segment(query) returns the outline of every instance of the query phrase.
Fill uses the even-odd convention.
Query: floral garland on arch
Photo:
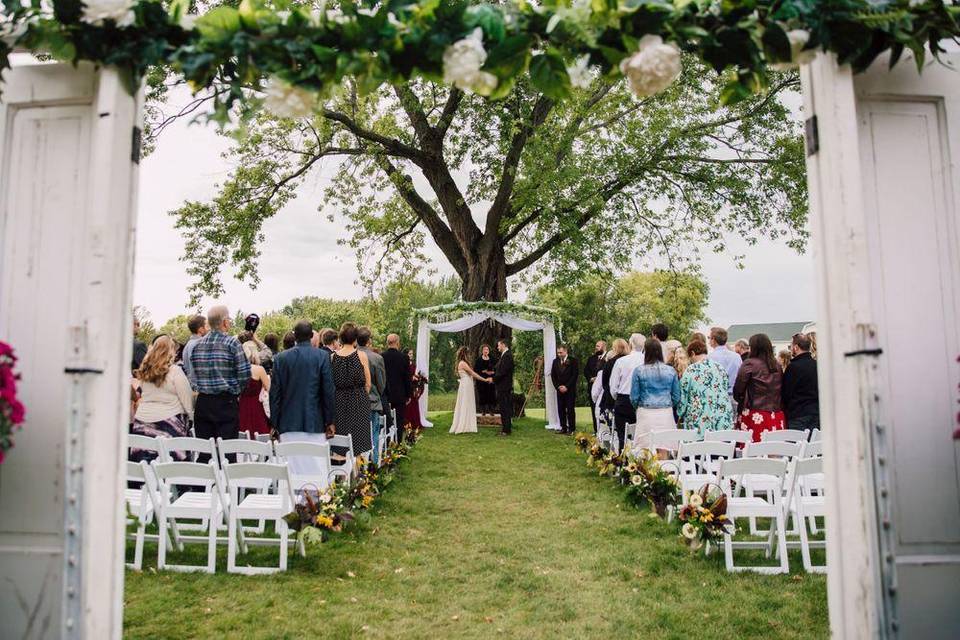
[[[681,71],[681,51],[698,55],[726,79],[723,102],[732,103],[767,87],[769,67],[797,66],[818,50],[831,51],[859,72],[888,50],[893,65],[910,49],[920,69],[927,49],[935,57],[944,50],[939,42],[960,37],[960,6],[937,0],[543,0],[537,3],[521,0],[487,4],[458,0],[416,0],[320,2],[319,10],[286,0],[242,0],[238,6],[219,6],[198,17],[189,13],[190,0],[174,0],[166,7],[156,0],[4,0],[0,24],[0,69],[9,65],[8,55],[15,47],[45,53],[61,60],[113,65],[125,71],[134,89],[150,68],[166,63],[196,89],[216,87],[214,118],[227,121],[232,107],[253,101],[284,117],[303,116],[321,108],[320,101],[351,77],[362,92],[420,76],[493,98],[504,97],[523,73],[545,95],[556,100],[589,85],[595,74],[626,78],[636,96],[654,95],[669,86]],[[264,100],[250,90],[264,91]]]
[[[6,452],[14,446],[13,435],[16,430],[20,429],[25,417],[25,411],[24,407],[17,397],[17,382],[20,376],[14,372],[17,359],[13,350],[7,343],[0,341],[0,464],[4,461]]]
[[[456,319],[472,313],[480,312],[505,314],[540,322],[550,322],[557,326],[562,322],[557,310],[545,307],[504,301],[500,302],[474,301],[476,302],[460,302],[418,309],[414,309],[414,317],[418,319],[425,318],[432,322],[444,322]]]

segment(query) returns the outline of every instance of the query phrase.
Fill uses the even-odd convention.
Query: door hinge
[[[140,128],[135,125],[132,130],[132,138],[131,159],[133,163],[139,165],[141,156],[142,136],[142,132]]]
[[[819,137],[817,115],[813,115],[805,120],[805,140],[806,154],[808,157],[816,154],[819,150]]]

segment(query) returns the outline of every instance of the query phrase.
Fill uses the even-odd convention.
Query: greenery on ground
[[[225,545],[220,547],[217,575],[155,573],[155,545],[146,545],[144,573],[127,572],[124,632],[130,638],[229,637],[260,638],[667,638],[824,638],[828,635],[825,578],[801,572],[798,554],[791,552],[792,576],[726,574],[721,556],[690,555],[677,537],[676,529],[626,505],[622,493],[587,467],[570,439],[547,432],[539,420],[518,419],[513,438],[497,438],[494,429],[484,428],[477,435],[449,436],[450,414],[444,414],[418,445],[364,525],[311,551],[306,560],[294,555],[286,574],[252,577],[225,574]],[[252,548],[251,556],[263,565],[276,560],[276,548]],[[200,562],[206,547],[200,545],[183,553]]]

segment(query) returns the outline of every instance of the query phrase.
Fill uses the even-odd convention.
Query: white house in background
[[[748,340],[753,334],[764,333],[769,337],[773,345],[775,353],[790,346],[794,334],[805,333],[816,330],[816,323],[811,321],[802,321],[800,322],[762,323],[754,324],[736,324],[728,326],[728,346],[732,347],[735,342],[741,339]]]

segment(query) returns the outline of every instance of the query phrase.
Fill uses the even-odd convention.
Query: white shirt
[[[600,406],[599,404],[603,394],[602,375],[598,374],[595,379],[593,384],[591,388],[591,399],[594,405]]]
[[[631,391],[632,381],[632,375],[635,368],[643,364],[644,352],[637,350],[619,359],[615,362],[611,372],[610,381],[610,389],[611,395],[615,398],[618,394],[629,395]]]

